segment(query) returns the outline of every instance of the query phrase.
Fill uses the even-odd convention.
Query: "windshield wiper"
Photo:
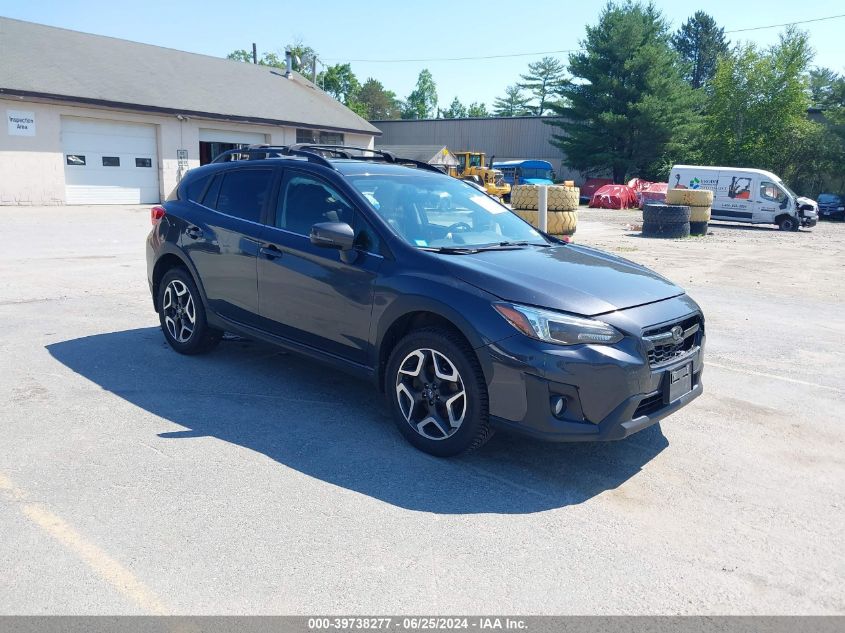
[[[439,247],[417,247],[421,250],[432,252],[447,254],[470,254],[478,252],[479,248],[465,247],[458,247],[443,246]]]
[[[549,247],[552,245],[548,243],[542,243],[523,241],[503,241],[498,243],[498,246],[502,247],[521,246],[532,246]]]

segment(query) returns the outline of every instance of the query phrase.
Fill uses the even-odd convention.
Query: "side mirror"
[[[342,222],[325,222],[312,225],[310,235],[310,242],[316,246],[335,249],[343,251],[351,250],[354,245],[354,230],[349,224]]]

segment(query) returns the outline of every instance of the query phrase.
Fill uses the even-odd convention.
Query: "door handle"
[[[274,259],[282,256],[282,251],[276,247],[271,245],[272,246],[265,246],[259,248],[259,253],[264,256],[268,259]]]
[[[199,227],[195,226],[189,226],[185,231],[186,235],[187,235],[193,239],[200,239],[203,235],[203,231]]]

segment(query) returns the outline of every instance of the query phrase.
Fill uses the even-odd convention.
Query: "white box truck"
[[[677,165],[671,169],[668,188],[710,189],[714,194],[710,219],[758,224],[777,224],[781,230],[797,231],[801,226],[812,227],[818,222],[818,204],[813,200],[797,196],[777,175],[764,170],[749,168]]]

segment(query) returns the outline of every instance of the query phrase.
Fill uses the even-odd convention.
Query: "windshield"
[[[523,168],[521,174],[524,179],[539,179],[552,180],[552,171],[547,169],[537,168]]]
[[[797,194],[793,191],[782,181],[778,181],[777,184],[785,191],[794,199],[797,199]]]
[[[411,173],[407,174],[359,176],[350,178],[352,185],[361,192],[373,208],[392,228],[395,232],[409,243],[420,248],[468,248],[497,245],[503,242],[526,242],[536,244],[548,244],[547,240],[537,231],[505,207],[474,187],[454,178]]]
[[[840,197],[834,194],[820,194],[818,198],[818,202],[823,203],[836,203],[840,201]]]

